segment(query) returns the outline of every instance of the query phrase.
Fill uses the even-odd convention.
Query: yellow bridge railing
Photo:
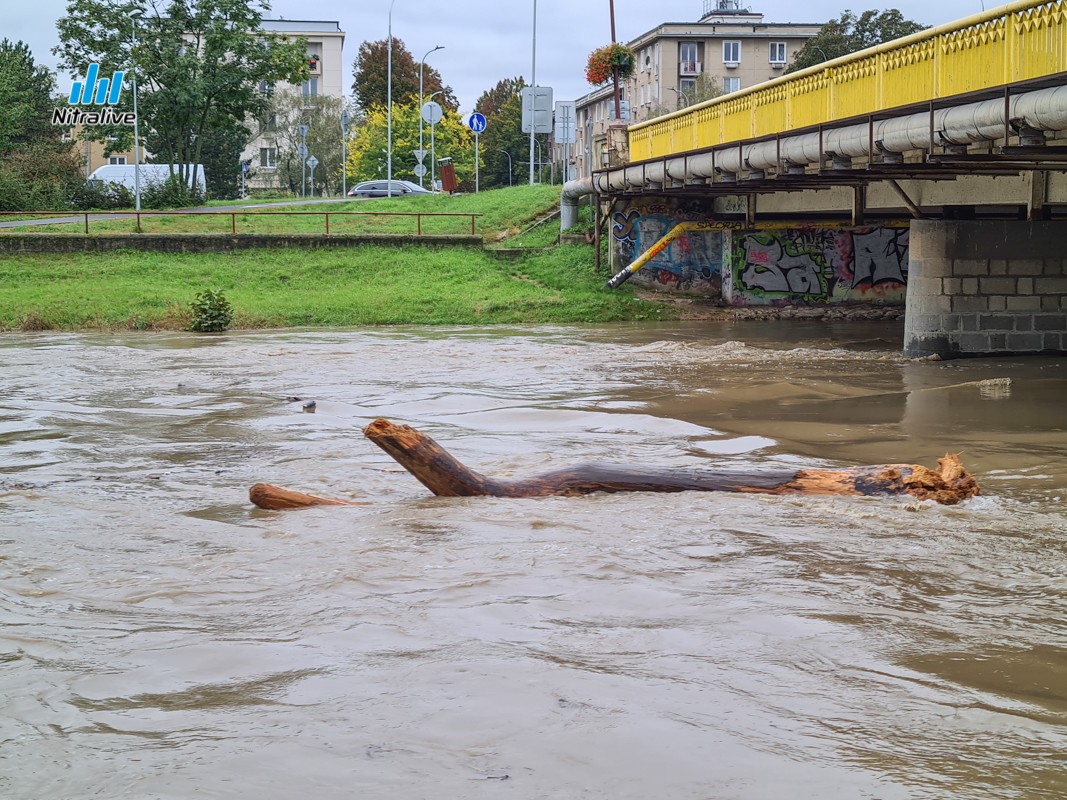
[[[1067,0],[1021,0],[998,8],[873,47],[630,127],[629,131],[630,159],[638,161],[821,124],[1067,72]]]

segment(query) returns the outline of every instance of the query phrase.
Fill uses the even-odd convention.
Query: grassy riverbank
[[[525,251],[517,260],[502,259],[478,248],[435,248],[418,246],[249,250],[230,253],[182,254],[128,251],[105,253],[0,255],[0,330],[187,330],[192,318],[190,303],[202,290],[221,290],[234,309],[234,328],[410,324],[572,323],[674,318],[678,313],[670,306],[635,298],[628,288],[616,292],[602,289],[607,273],[594,274],[594,251],[591,245],[554,245],[559,223],[552,221],[519,234],[558,203],[559,187],[514,187],[475,195],[414,197],[344,204],[377,211],[480,213],[478,229],[486,240]],[[106,224],[128,230],[130,219]]]
[[[0,330],[94,329],[182,330],[192,321],[189,305],[197,293],[207,289],[222,290],[236,312],[234,328],[400,324],[562,323],[673,318],[672,309],[637,299],[628,291],[607,291],[602,288],[607,274],[594,274],[592,246],[564,245],[536,251],[517,261],[500,260],[481,250],[378,247],[343,249],[258,250],[224,254],[170,254],[127,252],[101,254],[0,256]]]

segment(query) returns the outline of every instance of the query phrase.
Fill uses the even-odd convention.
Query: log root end
[[[321,505],[364,505],[359,503],[307,494],[264,483],[257,483],[250,488],[249,495],[250,501],[259,508],[271,510],[282,510],[300,508]]]

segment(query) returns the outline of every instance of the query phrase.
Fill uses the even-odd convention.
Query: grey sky
[[[393,0],[392,34],[404,42],[417,61],[437,44],[446,47],[427,59],[455,91],[463,111],[470,111],[480,94],[502,79],[519,76],[531,81],[534,0]],[[610,41],[609,0],[536,0],[537,14],[536,80],[539,85],[553,87],[555,100],[572,100],[591,90],[584,80],[584,68],[589,52]],[[386,39],[388,29],[390,0],[274,0],[269,17],[293,19],[338,20],[345,33],[346,84],[351,85],[351,67],[362,41]],[[54,69],[56,60],[49,50],[58,43],[54,23],[65,11],[67,0],[0,0],[0,36],[28,42],[38,60]],[[664,22],[696,22],[702,14],[705,0],[615,0],[616,31],[619,41],[630,40]],[[855,11],[890,6],[845,0],[811,0],[804,4],[779,0],[751,0],[750,9],[764,14],[764,21],[822,23],[849,8]],[[982,11],[982,0],[902,0],[894,5],[907,17],[928,25],[937,25]],[[66,76],[60,78],[60,89],[66,88]]]

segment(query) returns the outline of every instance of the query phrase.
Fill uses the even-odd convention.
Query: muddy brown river
[[[899,323],[744,323],[580,327],[383,329],[183,335],[7,334],[0,339],[0,795],[15,800],[246,798],[734,800],[1047,800],[1067,797],[1067,358],[915,363],[901,360]],[[514,477],[582,461],[734,469],[934,462],[957,451],[982,484],[982,495],[952,508],[909,499],[679,493],[538,499],[436,499],[359,433],[377,416],[420,427],[476,470]],[[367,504],[270,513],[250,506],[246,490],[258,480]]]

